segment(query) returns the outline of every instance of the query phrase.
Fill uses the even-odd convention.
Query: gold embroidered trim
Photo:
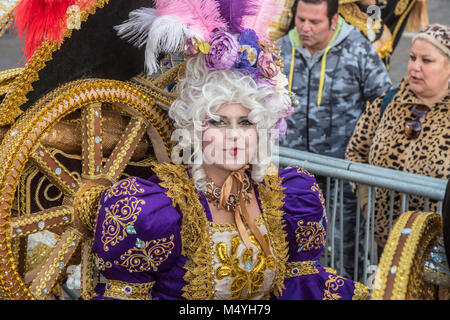
[[[0,72],[0,95],[2,95],[6,93],[10,90],[11,86],[11,85],[14,81],[14,80],[23,70],[23,68],[13,68],[15,69],[10,69],[3,71]]]
[[[124,300],[152,300],[151,291],[150,291],[155,283],[156,282],[140,283],[133,283],[125,282],[117,280],[111,280],[107,279],[106,282],[104,296],[107,297]]]
[[[110,261],[106,261],[104,260],[96,254],[94,254],[94,259],[95,257],[97,267],[99,271],[103,271],[107,269],[112,268],[113,265],[112,264]]]
[[[370,295],[369,288],[366,286],[358,282],[354,282],[354,286],[355,286],[353,294],[352,300],[366,300],[369,296]]]
[[[151,269],[156,272],[160,264],[167,260],[172,251],[175,246],[173,240],[174,236],[173,234],[168,238],[162,238],[155,240],[147,241],[143,241],[138,238],[134,247],[130,249],[119,257],[122,262],[114,261],[114,264],[121,266],[130,272],[140,272],[147,271]]]
[[[166,163],[154,163],[153,170],[162,181],[160,185],[168,190],[166,194],[172,201],[174,208],[178,205],[183,215],[181,228],[182,250],[182,255],[189,257],[184,267],[187,271],[183,278],[187,283],[183,288],[183,295],[186,299],[201,300],[212,300],[214,296],[215,281],[214,280],[214,272],[212,264],[213,260],[211,253],[211,238],[208,232],[208,221],[195,189],[193,179],[189,178],[183,165],[177,165]]]
[[[299,173],[307,175],[314,178],[316,177],[311,173],[305,169],[300,167],[296,167],[296,172]]]
[[[296,240],[299,247],[298,251],[309,251],[319,249],[325,245],[326,232],[324,226],[321,222],[311,221],[306,222],[300,219],[297,223],[298,228],[295,230]]]
[[[405,213],[400,215],[394,227],[390,233],[388,240],[384,248],[376,273],[372,295],[371,300],[383,300],[384,293],[386,289],[387,279],[388,274],[391,267],[394,256],[397,248],[397,244],[401,235],[401,231],[406,225],[408,221],[409,215]]]
[[[0,38],[12,24],[14,19],[14,15],[13,13],[15,8],[20,1],[21,0],[10,0],[6,1],[0,1]]]
[[[329,273],[331,273],[335,275],[337,275],[337,271],[334,269],[330,267],[324,267],[325,271]]]
[[[288,248],[287,235],[284,230],[285,222],[283,219],[284,213],[282,210],[284,204],[283,200],[285,196],[283,192],[282,192],[285,188],[281,186],[282,178],[274,175],[266,175],[264,178],[265,183],[258,185],[259,196],[261,203],[261,207],[272,246],[272,249],[276,258],[276,273],[273,281],[272,292],[277,296],[281,295],[282,291],[285,287],[284,284],[284,280],[286,273],[286,263],[288,259]]]
[[[326,281],[325,282],[325,288],[326,286],[324,293],[323,300],[338,300],[342,298],[342,296],[335,292],[339,290],[340,286],[341,287],[345,284],[345,280],[343,277],[336,275],[332,274],[328,276],[328,280]]]
[[[116,202],[110,209],[107,207],[105,208],[106,214],[102,226],[102,235],[101,239],[103,246],[103,250],[106,252],[110,250],[109,246],[115,246],[120,241],[124,240],[129,233],[136,233],[133,224],[137,219],[142,210],[141,205],[145,205],[145,201],[132,196],[131,197],[127,197]]]
[[[322,191],[319,186],[317,182],[314,182],[313,186],[311,186],[311,190],[317,193],[322,205],[323,209],[326,209],[326,205],[324,196],[323,195]]]
[[[315,261],[301,261],[297,262],[287,262],[286,265],[286,272],[285,277],[288,278],[296,277],[306,275],[316,274],[320,272],[319,271],[316,267],[315,265]]]
[[[416,217],[411,227],[413,231],[408,237],[404,246],[402,249],[400,260],[399,260],[393,287],[391,299],[394,300],[404,300],[409,298],[411,292],[418,289],[413,281],[411,281],[416,275],[413,267],[417,260],[422,261],[424,250],[428,245],[429,242],[435,237],[437,233],[442,232],[440,227],[437,228],[436,225],[442,225],[438,223],[443,218],[434,212],[425,212]],[[422,265],[420,271],[420,276],[422,276]],[[409,215],[410,216],[417,213],[414,212]],[[419,256],[415,255],[419,250]],[[425,235],[425,241],[423,241]]]
[[[238,231],[237,227],[235,224],[231,223],[221,223],[209,222],[208,230],[213,233],[220,232],[227,232]],[[254,221],[257,226],[261,226],[264,222],[264,219],[262,215],[260,215],[256,217],[255,216]],[[244,225],[246,225],[245,223],[244,221]]]

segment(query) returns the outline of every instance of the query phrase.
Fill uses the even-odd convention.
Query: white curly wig
[[[263,144],[267,146],[264,151],[259,150],[256,159],[252,164],[251,176],[254,181],[259,182],[263,180],[265,170],[271,161],[273,148],[277,140],[277,136],[269,134],[278,120],[286,115],[291,103],[286,91],[277,90],[275,86],[263,83],[258,85],[250,76],[234,70],[221,70],[211,71],[205,68],[205,59],[203,53],[187,58],[184,77],[179,80],[176,88],[178,97],[173,103],[169,111],[169,116],[174,120],[176,128],[189,133],[188,135],[183,135],[181,141],[178,141],[178,148],[190,151],[191,156],[189,160],[196,189],[205,190],[206,174],[202,167],[202,143],[194,143],[196,138],[200,142],[202,133],[207,127],[208,120],[212,119],[217,120],[218,116],[214,115],[221,106],[228,103],[239,103],[250,110],[248,117],[251,122],[255,124],[259,138],[258,150]]]

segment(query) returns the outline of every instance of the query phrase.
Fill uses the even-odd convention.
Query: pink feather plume
[[[272,21],[273,17],[278,17],[282,12],[284,8],[283,2],[280,0],[250,0],[250,2],[254,8],[254,15],[244,16],[243,19],[242,25],[244,29],[253,29],[256,33],[260,40],[268,40],[269,36],[268,32],[269,30],[269,26]]]
[[[210,34],[215,28],[225,30],[227,29],[227,24],[220,15],[219,6],[217,2],[213,0],[156,0],[157,15],[160,16],[165,15],[176,16],[181,23],[186,25],[190,29],[195,31],[203,35],[205,41],[210,41]]]

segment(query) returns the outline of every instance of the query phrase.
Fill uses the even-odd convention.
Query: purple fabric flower
[[[212,70],[225,70],[231,68],[234,64],[238,56],[238,52],[239,44],[233,35],[222,31],[217,31],[213,36],[210,43],[210,49],[209,53],[205,57],[206,65],[207,69]]]
[[[243,31],[242,31],[238,39],[240,45],[249,45],[256,49],[257,49],[258,53],[259,53],[261,49],[259,45],[258,44],[259,39],[255,31],[251,29],[247,29]]]
[[[275,125],[275,128],[278,132],[278,137],[275,138],[278,138],[280,136],[285,134],[287,130],[287,123],[285,119],[286,118],[280,118]]]
[[[243,72],[245,74],[252,75],[255,79],[255,75],[258,70],[257,62],[258,58],[261,48],[258,44],[258,38],[254,30],[248,29],[242,31],[238,39],[239,44],[240,46],[237,60],[233,67],[233,69]]]

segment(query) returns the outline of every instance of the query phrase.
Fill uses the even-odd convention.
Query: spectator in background
[[[384,65],[373,46],[356,28],[348,24],[337,14],[339,0],[300,0],[297,5],[295,20],[296,27],[290,30],[288,34],[277,41],[280,46],[285,65],[284,71],[289,80],[289,89],[294,92],[300,104],[288,121],[287,133],[280,141],[280,145],[319,154],[340,158],[344,158],[345,149],[352,133],[357,120],[363,111],[367,101],[372,101],[391,87],[391,81]],[[344,223],[346,228],[344,240],[348,245],[344,259],[348,264],[347,270],[353,265],[353,251],[356,201],[349,186],[346,182],[344,186]],[[324,178],[318,177],[321,188],[325,191]]]
[[[450,27],[435,24],[424,27],[413,38],[408,65],[408,75],[403,79],[398,88],[392,90],[375,100],[366,110],[358,121],[346,151],[346,159],[392,169],[444,179],[450,179],[450,96],[449,92],[450,70]],[[377,188],[375,206],[375,239],[380,246],[384,246],[387,240],[389,231],[389,194],[387,190]],[[410,196],[409,205],[409,210],[423,210],[424,201],[422,197]],[[395,193],[394,201],[393,224],[400,213],[400,195]],[[438,211],[437,203],[430,201],[430,211]],[[366,203],[362,202],[360,207],[365,207]]]
[[[345,0],[339,0],[339,7],[338,12],[344,19],[348,23],[356,27],[372,44],[380,55],[380,57],[389,69],[390,59],[404,31],[416,32],[422,27],[428,24],[428,16],[426,0]]]

